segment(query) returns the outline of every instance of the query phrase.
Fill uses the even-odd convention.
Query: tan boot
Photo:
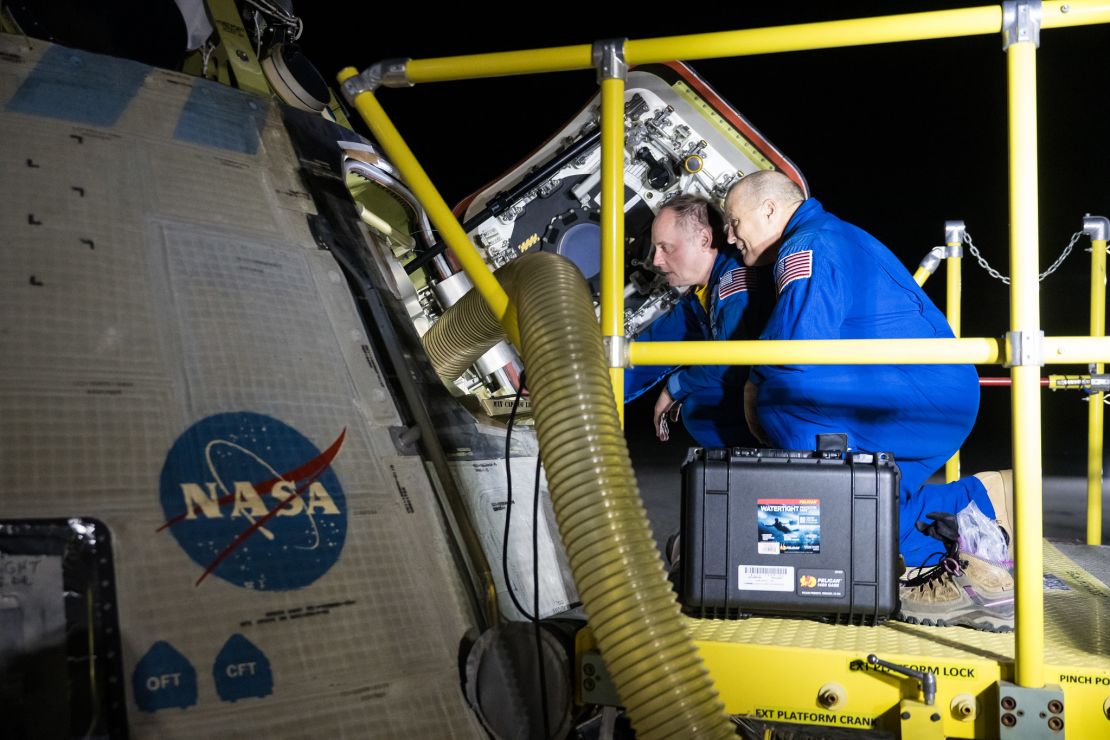
[[[910,569],[900,584],[901,609],[896,618],[911,623],[932,626],[967,626],[976,629],[997,632],[1012,632],[1014,621],[1014,582],[1008,571],[973,556],[956,552],[955,557],[947,556],[936,566]]]
[[[995,520],[1005,532],[1008,539],[1007,556],[1009,560],[1013,561],[1014,537],[1014,506],[1013,477],[1012,470],[982,472],[975,475],[982,483],[995,510]]]
[[[916,523],[918,529],[943,543],[945,550],[938,563],[909,569],[899,583],[900,610],[895,618],[911,623],[933,626],[966,626],[989,631],[1012,631],[1014,622],[1014,581],[1008,570],[960,551],[956,515],[942,512],[928,514],[932,524]]]

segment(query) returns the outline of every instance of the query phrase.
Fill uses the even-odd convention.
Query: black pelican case
[[[689,615],[717,618],[736,618],[764,614],[823,618],[834,622],[872,624],[882,622],[898,609],[898,511],[900,473],[890,454],[842,453],[847,446],[829,449],[826,440],[819,439],[820,452],[743,448],[721,449],[692,448],[683,466],[683,477],[680,599]]]

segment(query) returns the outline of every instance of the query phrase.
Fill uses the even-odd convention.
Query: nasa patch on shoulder
[[[776,263],[774,272],[775,276],[777,293],[780,294],[788,284],[796,280],[810,278],[812,274],[812,250],[805,250],[792,253],[783,257]]]
[[[323,576],[337,561],[344,546],[349,511],[343,489],[331,465],[343,445],[347,429],[340,430],[335,440],[323,452],[296,429],[274,418],[250,411],[212,415],[195,423],[178,438],[168,453],[160,477],[160,500],[166,522],[156,531],[168,530],[189,557],[200,566],[196,586],[211,574],[242,588],[269,591],[301,589]]]
[[[741,267],[729,271],[723,274],[719,282],[718,293],[718,298],[723,299],[735,293],[748,290],[748,278],[746,268]]]

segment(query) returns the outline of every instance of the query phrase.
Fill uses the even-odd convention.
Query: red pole
[[[979,377],[979,385],[985,387],[1004,386],[1008,387],[1011,386],[1011,378],[1007,377]],[[1049,382],[1048,378],[1040,378],[1040,385],[1043,387],[1049,387]]]

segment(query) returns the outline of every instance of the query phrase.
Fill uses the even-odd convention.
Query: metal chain
[[[1010,284],[1010,278],[1002,274],[990,265],[973,243],[971,235],[965,231],[964,236],[964,242],[968,245],[969,251],[983,269],[987,271],[990,276],[1001,281],[1006,284]],[[1039,276],[1037,280],[1041,281],[1058,270],[1071,253],[1075,245],[1083,235],[1084,231],[1078,231],[1073,234],[1070,241],[1055,261],[1043,272]]]
[[[1074,247],[1080,238],[1084,235],[1084,231],[1081,230],[1074,233],[1066,247],[1062,251],[1060,255],[1052,265],[1039,275],[1039,281],[1043,281],[1048,276],[1054,273],[1070,255]]]
[[[969,233],[965,231],[963,241],[968,245],[969,251],[983,269],[987,271],[990,276],[996,279],[1000,280],[1006,284],[1010,283],[1009,277],[1003,275],[989,264],[987,260],[983,257],[973,242]]]

